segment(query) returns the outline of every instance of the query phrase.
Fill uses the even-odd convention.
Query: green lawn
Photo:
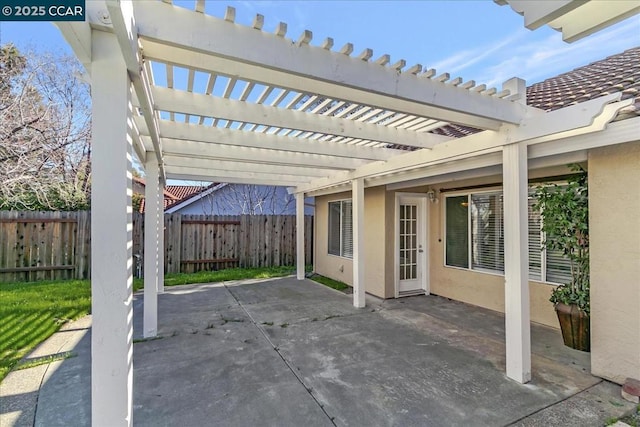
[[[61,281],[55,282],[48,282],[0,284],[0,381],[4,378],[16,363],[40,343],[58,330],[63,323],[83,316],[89,313],[91,304],[89,281]]]
[[[203,271],[189,274],[181,273],[172,273],[165,276],[164,282],[165,286],[170,286],[199,283],[205,283],[247,279],[263,279],[275,277],[281,277],[295,273],[295,267],[289,266],[279,266],[281,267],[253,268],[235,268],[216,271]],[[134,279],[134,292],[144,288],[144,283],[143,279]]]
[[[55,332],[67,321],[76,319],[89,313],[91,305],[90,280],[77,280],[73,281],[54,281],[23,283],[0,283],[0,382],[18,361]],[[171,286],[195,283],[204,283],[256,278],[266,278],[286,276],[295,272],[295,268],[290,266],[285,267],[233,269],[189,274],[170,274],[165,277],[165,286]],[[141,290],[144,286],[143,279],[134,279],[134,290]]]
[[[327,277],[315,274],[310,277],[311,281],[312,280],[322,284],[335,290],[344,291],[351,287],[340,281],[335,280]]]

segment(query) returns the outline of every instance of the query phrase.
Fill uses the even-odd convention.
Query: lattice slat
[[[195,70],[190,68],[188,71],[187,90],[189,92],[193,92],[194,81],[195,75]],[[191,117],[189,114],[185,114],[184,122],[189,124],[190,118]]]
[[[227,6],[225,13],[224,20],[232,23],[235,21],[236,13],[236,9],[230,6]]]

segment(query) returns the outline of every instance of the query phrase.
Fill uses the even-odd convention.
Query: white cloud
[[[452,73],[457,73],[470,67],[499,52],[514,43],[526,34],[526,30],[518,30],[509,36],[490,45],[487,45],[459,52],[434,64],[432,68]]]
[[[443,71],[469,74],[480,83],[485,83],[488,87],[501,85],[505,81],[515,76],[523,78],[531,84],[601,59],[607,56],[621,52],[632,47],[640,45],[640,18],[636,17],[621,24],[571,44],[561,41],[561,34],[555,32],[545,38],[525,42],[521,32],[514,33],[502,40],[490,45],[459,52],[439,62],[436,67],[446,67]],[[531,33],[523,28],[524,34]]]

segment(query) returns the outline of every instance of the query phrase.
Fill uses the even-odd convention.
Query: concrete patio
[[[589,355],[562,346],[560,332],[536,325],[532,326],[533,380],[525,386],[508,379],[504,373],[504,318],[500,314],[434,296],[423,296],[384,301],[368,298],[366,309],[353,308],[351,297],[310,281],[292,278],[172,287],[159,297],[159,339],[134,343],[134,424],[142,426],[246,426],[257,425],[284,426],[391,426],[516,425],[601,426],[611,417],[622,415],[634,406],[620,399],[620,387],[588,374]],[[90,334],[80,328],[72,349],[79,356],[55,363],[43,375],[42,385],[31,412],[25,407],[8,425],[41,425],[90,426]],[[12,395],[6,388],[16,383],[16,375],[27,375],[37,367],[12,373],[3,383],[4,412],[21,400],[34,400],[30,393]],[[142,299],[139,293],[134,300],[134,339],[140,339],[142,329]]]

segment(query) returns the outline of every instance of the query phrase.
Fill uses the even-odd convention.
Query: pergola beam
[[[301,180],[308,181],[315,178],[329,175],[336,170],[314,168],[295,166],[274,166],[265,164],[240,161],[213,160],[201,158],[195,158],[165,155],[164,160],[166,166],[191,167],[215,170],[218,174],[224,171],[237,172],[255,172],[268,174],[272,174],[277,176],[282,174],[300,176]]]
[[[353,171],[339,173],[330,178],[320,178],[306,185],[298,187],[296,191],[312,192],[319,189],[338,185],[356,178],[365,178],[409,170],[500,151],[502,146],[525,141],[530,144],[593,132],[604,128],[620,109],[630,104],[632,100],[610,103],[620,99],[621,93],[615,93],[558,110],[529,118],[520,126],[505,125],[500,132],[486,131],[461,138],[453,142],[437,145],[431,150],[421,150],[396,156],[384,163],[370,163]]]
[[[518,0],[493,0],[502,6],[507,4],[517,13],[524,16],[525,27],[532,30],[547,24],[552,28],[562,32],[563,40],[570,43],[578,40],[623,20],[640,12],[640,2],[633,0],[610,0],[606,1],[572,0],[540,1]]]
[[[163,139],[164,155],[186,156],[196,158],[207,158],[217,160],[224,160],[252,162],[282,166],[299,166],[312,167],[336,170],[352,170],[367,163],[363,160],[339,157],[263,149],[232,146],[171,139]]]
[[[428,148],[451,139],[443,136],[429,133],[420,133],[341,118],[308,113],[289,109],[275,107],[224,98],[160,87],[153,87],[152,92],[156,108],[162,111],[167,111],[261,125],[287,129],[301,130],[317,133],[371,140],[393,144],[407,145],[424,148]]]
[[[196,67],[208,56],[230,60],[229,64],[203,68],[281,87],[304,89],[304,93],[311,93],[377,107],[485,129],[496,129],[504,122],[517,124],[528,108],[523,105],[494,97],[480,94],[409,73],[400,73],[395,69],[307,44],[294,44],[283,37],[246,27],[214,17],[156,2],[136,2],[134,6],[138,20],[138,31],[141,36],[164,45],[176,46],[192,53],[182,62]],[[146,57],[164,57],[163,52],[150,53],[144,44]]]
[[[141,109],[150,135],[159,169],[160,179],[164,182],[166,178],[162,157],[162,150],[158,125],[159,116],[154,107],[154,103],[150,87],[150,76],[143,62],[138,46],[138,38],[136,26],[136,20],[134,16],[133,3],[129,1],[106,0],[106,4],[116,36],[120,45],[122,54]]]
[[[91,28],[88,21],[84,21],[82,22],[55,22],[55,24],[61,32],[63,36],[74,52],[77,58],[83,65],[87,73],[91,74],[91,60],[92,56],[91,39]]]
[[[365,147],[320,141],[312,139],[283,136],[222,128],[181,123],[161,120],[159,124],[161,137],[182,140],[221,144],[244,147],[269,149],[310,154],[314,154],[370,160],[387,160],[395,155],[404,153],[404,151],[392,149]]]
[[[175,166],[167,166],[167,171],[170,173],[180,175],[194,175],[201,176],[207,174],[215,174],[226,179],[219,182],[238,182],[234,180],[249,179],[259,183],[262,180],[272,182],[277,182],[279,186],[287,186],[294,185],[305,182],[311,179],[311,177],[305,177],[294,175],[251,172],[216,171],[206,168]]]
[[[295,182],[286,182],[281,180],[277,180],[254,178],[244,176],[236,177],[230,177],[226,175],[217,175],[213,172],[209,170],[196,170],[193,169],[189,170],[179,171],[167,170],[167,179],[194,181],[211,182],[237,184],[263,185],[268,186],[282,186],[286,187],[295,186]]]
[[[545,1],[539,1],[533,2],[529,0],[493,0],[497,3],[501,5],[509,4],[512,9],[524,17],[524,24],[527,29],[534,30],[544,25],[574,9],[584,4],[588,0],[567,0]]]
[[[640,2],[632,0],[618,0],[598,1],[592,0],[549,23],[549,26],[557,30],[562,31],[563,36],[563,40],[570,43],[579,40],[600,30],[639,13],[640,11]]]

